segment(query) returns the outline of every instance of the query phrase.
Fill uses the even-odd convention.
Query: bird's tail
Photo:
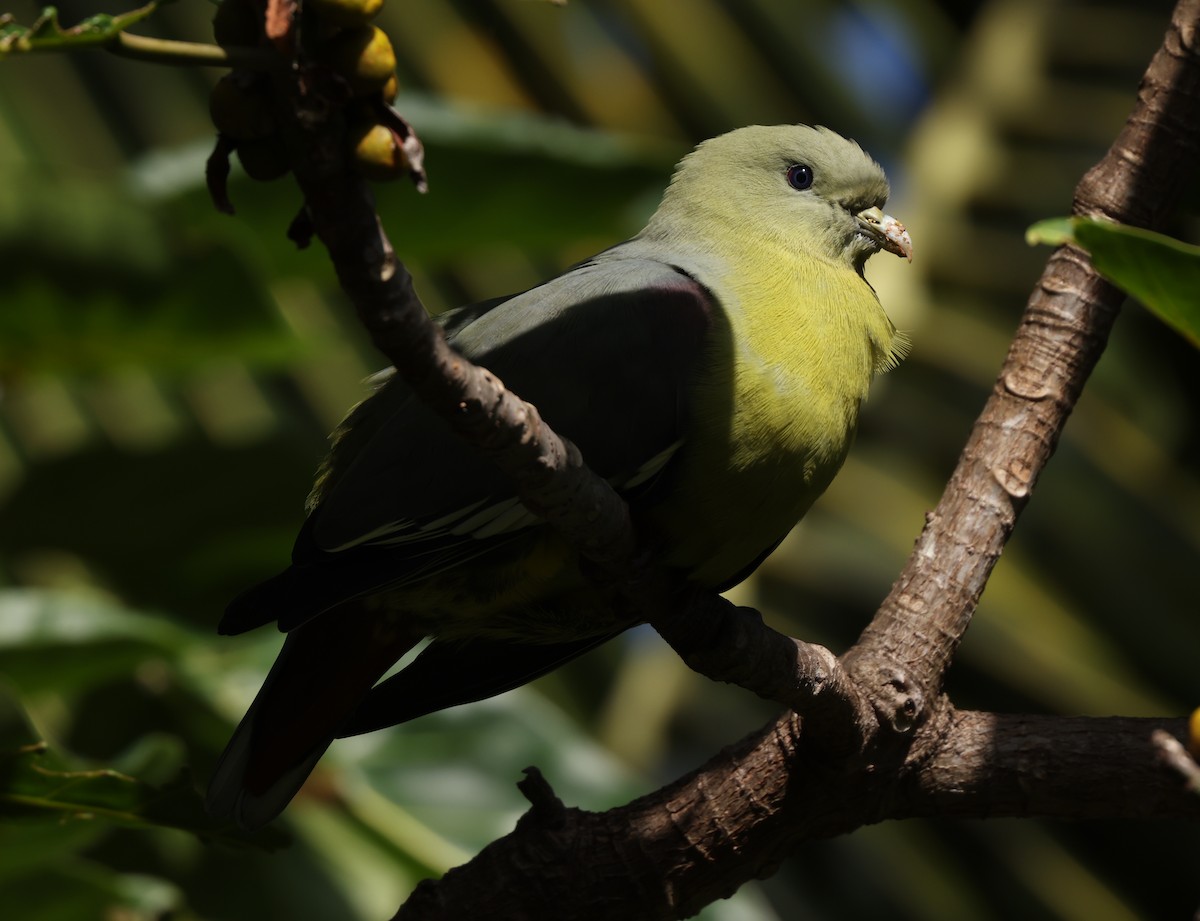
[[[296,794],[346,720],[390,666],[422,638],[403,628],[403,620],[368,609],[356,600],[330,610],[289,633],[282,650],[250,708],[218,761],[205,800],[210,814],[232,819],[246,829],[257,829],[278,815]]]

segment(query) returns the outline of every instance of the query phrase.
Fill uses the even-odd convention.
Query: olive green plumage
[[[622,492],[666,564],[706,587],[723,588],[745,577],[804,514],[842,465],[872,376],[896,363],[905,346],[861,273],[866,258],[881,249],[912,255],[904,227],[881,211],[889,190],[883,172],[857,145],[824,128],[748,127],[703,143],[683,161],[644,231],[530,291],[456,311],[442,320],[455,349],[489,368],[581,449],[590,466]],[[274,620],[289,633],[284,650],[225,754],[210,786],[210,808],[254,827],[282,810],[333,737],[373,729],[504,690],[535,677],[632,625],[594,601],[570,547],[519,504],[505,478],[458,439],[393,376],[343,423],[316,483],[290,569],[234,600],[220,630],[233,634]],[[436,640],[412,665],[371,689],[395,660],[426,635]]]

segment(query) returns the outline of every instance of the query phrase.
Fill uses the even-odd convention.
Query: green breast
[[[671,550],[667,561],[690,571],[697,581],[713,585],[724,583],[749,567],[793,527],[832,480],[849,450],[861,405],[876,367],[881,364],[880,350],[890,347],[892,328],[870,288],[854,271],[823,264],[810,264],[773,288],[755,284],[740,302],[732,299],[739,286],[729,284],[724,323],[718,324],[691,389],[690,419],[673,489],[652,516]],[[764,289],[773,292],[769,301],[760,297]]]

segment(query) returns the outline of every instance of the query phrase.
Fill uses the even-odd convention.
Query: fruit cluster
[[[370,179],[391,180],[407,173],[410,167],[400,139],[389,125],[386,109],[398,91],[395,54],[386,33],[369,22],[381,9],[383,0],[304,0],[303,32],[314,61],[337,76],[352,99],[347,107],[348,143],[360,171]],[[264,73],[238,69],[222,77],[210,95],[210,114],[217,131],[234,149],[247,174],[258,180],[272,180],[289,172],[288,158],[274,121],[270,81]],[[265,0],[221,0],[213,20],[214,37],[221,47],[265,45]],[[319,37],[310,44],[309,36]]]

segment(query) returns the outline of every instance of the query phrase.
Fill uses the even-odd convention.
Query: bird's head
[[[714,232],[737,235],[742,239],[770,238],[791,249],[845,263],[860,271],[867,258],[882,249],[912,259],[912,244],[904,225],[882,211],[890,190],[882,168],[856,144],[823,126],[748,126],[703,142],[681,162],[648,231],[659,225],[700,227],[708,236]]]

